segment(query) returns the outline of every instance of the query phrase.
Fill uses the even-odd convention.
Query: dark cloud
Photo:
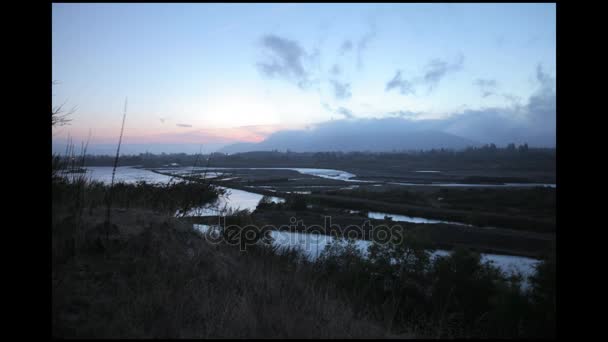
[[[357,43],[356,51],[357,55],[357,66],[360,70],[363,66],[363,62],[362,55],[363,51],[367,49],[369,43],[376,35],[376,26],[374,22],[373,21],[370,25],[370,30],[364,34],[364,35]]]
[[[507,106],[473,109],[462,108],[454,112],[446,118],[433,120],[416,120],[416,125],[424,125],[426,129],[438,130],[481,142],[505,145],[512,142],[517,143],[528,143],[534,146],[555,146],[556,112],[555,79],[538,64],[534,73],[537,83],[537,89],[526,99],[522,99],[509,93],[495,94],[504,97],[507,101]],[[388,112],[386,116],[413,118],[422,114],[405,111]],[[473,82],[479,86],[491,89],[498,87],[498,82],[494,80],[480,80]],[[393,89],[388,86],[398,87],[403,81],[399,74],[392,80],[395,82],[387,84],[387,89]]]
[[[309,74],[305,67],[306,58],[314,57],[314,55],[308,55],[304,49],[295,41],[280,37],[271,34],[263,37],[261,43],[264,49],[269,53],[270,59],[269,61],[257,63],[258,69],[265,75],[269,77],[277,77],[286,79],[295,83],[301,88],[305,88],[310,85]]]
[[[345,82],[341,82],[334,80],[329,80],[332,85],[334,89],[334,94],[337,99],[345,99],[349,98],[353,95],[350,91],[350,84]]]
[[[430,93],[439,83],[441,79],[445,77],[449,73],[454,72],[462,69],[464,60],[464,57],[461,53],[453,64],[439,59],[433,59],[428,63],[422,76],[408,80],[402,78],[401,70],[397,70],[395,76],[386,84],[385,91],[387,92],[395,88],[399,88],[402,95],[415,94],[415,88],[421,85],[427,86]]]
[[[536,73],[536,77],[542,90],[552,90],[555,80],[548,74],[544,72],[541,64],[537,65]]]
[[[178,127],[184,127],[189,128],[193,126],[189,124],[183,124],[179,123],[175,125]]]
[[[464,55],[459,55],[455,63],[449,63],[445,61],[438,59],[431,60],[426,67],[426,71],[423,77],[423,82],[428,86],[430,90],[434,89],[439,83],[441,79],[445,77],[448,73],[457,71],[461,70],[463,65],[464,59]]]
[[[353,112],[343,107],[340,107],[337,111],[337,113],[342,115],[347,119],[353,119],[354,117]]]
[[[331,69],[330,72],[331,74],[336,76],[340,74],[341,73],[341,69],[339,65],[338,64],[334,64]]]
[[[527,105],[527,109],[530,115],[530,119],[532,124],[555,130],[556,120],[556,95],[554,87],[555,83],[555,79],[543,71],[542,65],[538,64],[536,72],[536,76],[539,86],[537,90],[530,98]]]
[[[398,70],[393,78],[386,84],[385,91],[389,91],[394,88],[396,88],[400,89],[401,94],[405,95],[410,94],[414,94],[414,89],[413,84],[409,81],[405,79],[402,79],[401,73],[402,72]]]
[[[480,89],[483,98],[490,96],[490,95],[494,95],[497,87],[497,84],[496,80],[490,79],[477,79],[472,83]]]
[[[320,73],[321,71],[320,49],[318,46],[314,48],[312,53],[307,55],[305,58],[305,62],[311,66],[315,66],[317,71]]]
[[[540,65],[536,68],[536,78],[538,82],[538,88],[528,99],[526,103],[520,104],[519,98],[504,93],[503,96],[511,99],[512,105],[504,107],[498,107],[473,110],[466,110],[443,121],[444,129],[451,133],[469,137],[480,141],[506,144],[510,142],[521,143],[526,142],[536,146],[555,146],[556,114],[556,95],[554,89],[554,80],[549,74],[545,73]]]
[[[521,98],[518,96],[512,94],[506,93],[501,94],[501,96],[511,104],[511,106],[515,107],[519,107],[521,104]]]
[[[340,55],[343,55],[353,49],[353,43],[349,40],[347,40],[342,43],[342,44],[339,51],[340,51]]]

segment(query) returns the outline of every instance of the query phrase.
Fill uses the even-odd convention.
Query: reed
[[[110,218],[111,213],[112,195],[115,177],[115,174],[117,166],[120,153],[120,149],[122,141],[124,130],[124,126],[126,118],[127,110],[127,98],[125,98],[123,117],[120,134],[116,154],[114,161],[111,182],[108,194],[107,201],[106,217],[105,224],[108,229],[111,223]]]

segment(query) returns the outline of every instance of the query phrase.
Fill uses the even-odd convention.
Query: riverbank
[[[258,210],[251,216],[261,226],[270,226],[280,230],[291,231],[292,218],[308,227],[314,226],[325,227],[326,217],[331,218],[331,224],[338,227],[337,231],[343,232],[351,226],[364,227],[367,220],[371,226],[377,227],[381,225],[393,226],[397,225],[409,230],[416,231],[425,237],[434,248],[441,249],[453,250],[459,247],[464,247],[482,253],[488,253],[537,258],[541,258],[547,255],[554,248],[555,238],[553,234],[540,234],[504,229],[489,229],[465,227],[446,224],[419,224],[403,222],[390,222],[344,214],[338,211],[333,212],[313,213],[309,211],[301,212],[290,210]],[[186,217],[182,219],[189,223],[197,224],[218,225],[218,216],[203,216],[201,217]],[[358,229],[355,238],[363,239],[365,234],[369,235],[369,231],[362,229],[359,233]],[[329,230],[322,233],[330,235]]]

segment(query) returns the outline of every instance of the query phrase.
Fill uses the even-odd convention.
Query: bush
[[[222,189],[214,187],[208,184],[182,181],[159,185],[142,182],[133,184],[118,182],[111,190],[112,207],[131,208],[145,208],[172,215],[178,210],[182,213],[186,213],[193,208],[214,201],[223,193]],[[78,203],[81,207],[87,207],[106,206],[111,187],[100,182],[87,180],[84,175],[80,175],[74,180],[70,181],[64,178],[58,178],[52,182],[52,205],[64,205],[73,206]]]
[[[307,209],[307,203],[305,197],[301,195],[294,195],[287,197],[285,205],[286,208],[291,210],[302,211]]]

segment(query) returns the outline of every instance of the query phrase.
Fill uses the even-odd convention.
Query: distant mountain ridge
[[[237,143],[223,147],[218,151],[225,153],[234,153],[254,151],[270,151],[275,150],[282,151],[289,150],[295,152],[363,151],[378,152],[387,151],[422,150],[446,148],[453,149],[463,149],[469,146],[479,146],[479,142],[452,134],[429,128],[426,122],[417,122],[396,118],[377,119],[339,120],[323,123],[312,129],[279,131],[271,135],[263,141],[258,143]]]

